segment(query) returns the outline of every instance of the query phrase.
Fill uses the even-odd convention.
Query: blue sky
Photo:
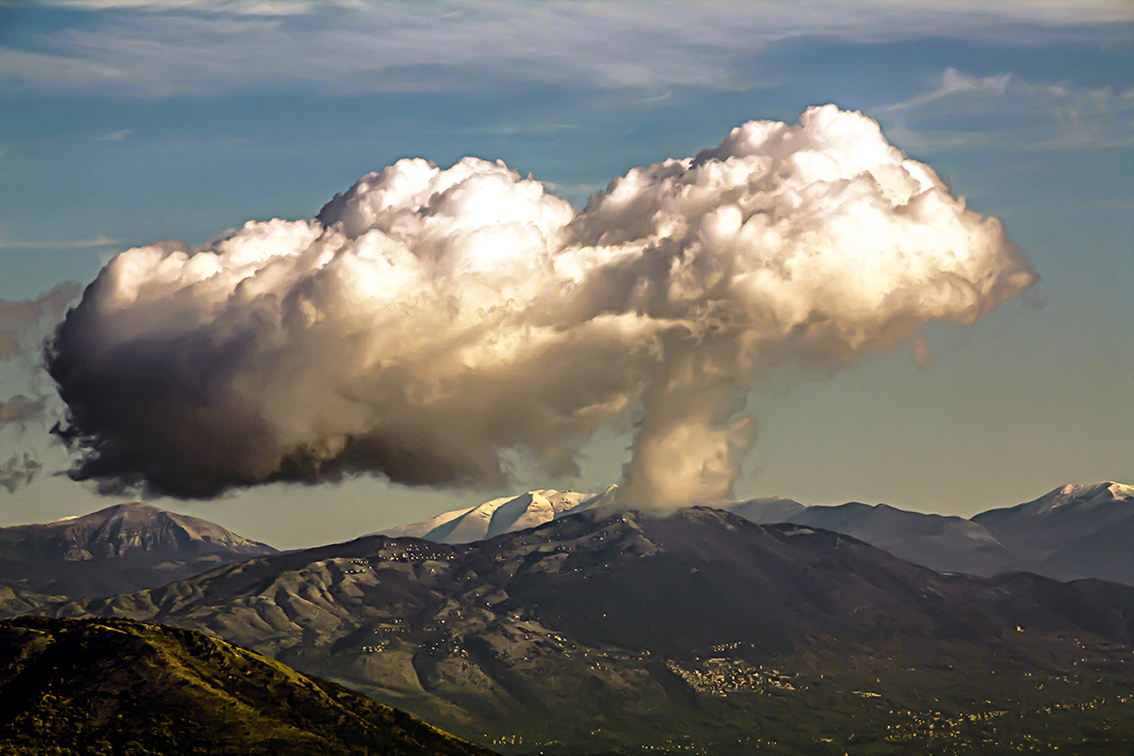
[[[893,144],[936,169],[974,210],[1001,218],[1043,278],[1035,294],[1007,305],[969,329],[932,325],[925,333],[934,359],[919,368],[906,350],[873,357],[835,375],[770,374],[749,397],[760,431],[737,495],[786,495],[807,503],[886,502],[911,509],[963,514],[1033,498],[1058,485],[1107,479],[1134,482],[1134,34],[1134,11],[1128,3],[777,3],[668,4],[631,2],[445,3],[95,2],[0,5],[0,300],[30,300],[63,281],[87,285],[115,252],[166,237],[199,244],[250,219],[306,218],[364,174],[411,155],[446,166],[468,154],[497,160],[548,183],[577,206],[627,169],[714,146],[733,127],[752,119],[795,121],[807,106],[831,102],[876,118]],[[267,488],[203,503],[157,501],[284,547],[332,541],[485,500],[496,493],[410,490],[367,478],[336,486]],[[42,420],[0,425],[0,463],[28,452],[45,465],[33,483],[0,493],[0,524],[48,520],[113,503],[57,473],[68,464],[63,448],[50,443]],[[581,477],[556,481],[519,477],[514,490],[538,487],[600,488],[617,479],[628,439],[604,431],[586,450]],[[30,347],[0,362],[0,402],[47,391]],[[19,336],[30,345],[50,327],[46,319]]]

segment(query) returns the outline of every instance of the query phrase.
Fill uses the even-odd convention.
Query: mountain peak
[[[541,525],[569,514],[606,505],[613,499],[618,486],[610,486],[600,494],[554,489],[534,489],[518,495],[501,497],[467,509],[454,510],[437,515],[427,520],[381,531],[379,534],[394,537],[416,537],[436,542],[454,544],[471,542]]]
[[[209,521],[168,511],[139,500],[112,505],[86,515],[64,518],[49,523],[0,529],[9,536],[18,534],[27,538],[36,536],[45,543],[64,550],[64,558],[75,561],[102,558],[118,558],[132,551],[169,550],[198,552],[224,550],[256,555],[275,551],[263,544],[248,540]],[[12,541],[10,537],[0,541]]]
[[[1019,506],[1041,513],[1050,512],[1058,509],[1092,507],[1100,504],[1122,500],[1129,500],[1134,504],[1134,487],[1111,481],[1103,481],[1091,484],[1070,484],[1054,489],[1037,499]]]
[[[75,522],[82,519],[101,520],[108,519],[117,515],[133,512],[151,514],[165,511],[138,499],[132,501],[122,502],[108,506],[96,511],[80,515],[73,515],[62,517],[41,525],[43,526],[52,526]]]
[[[768,524],[781,522],[804,510],[806,506],[789,498],[777,496],[766,496],[732,503],[724,506],[723,508],[738,515],[758,524]]]
[[[1013,506],[988,510],[973,516],[971,521],[983,523],[996,523],[1021,516],[1045,518],[1053,517],[1062,518],[1074,517],[1083,512],[1096,510],[1100,507],[1113,509],[1117,512],[1126,511],[1128,507],[1134,506],[1134,486],[1108,481],[1089,484],[1069,484],[1054,489],[1036,499]]]
[[[1105,493],[1117,498],[1134,497],[1134,487],[1113,481],[1103,481],[1094,484],[1080,485],[1069,484],[1059,489],[1063,495],[1077,497],[1089,496],[1093,497]]]
[[[128,518],[138,520],[153,520],[169,512],[141,500],[132,500],[134,501],[121,502],[70,520],[72,522],[79,520],[110,520],[114,518]]]
[[[222,564],[276,552],[272,547],[241,537],[212,522],[168,511],[141,501],[129,501],[115,504],[89,514],[64,518],[53,522],[0,528],[0,582],[24,589],[73,595],[89,595],[122,592],[202,572]],[[90,563],[104,563],[105,568],[91,570]]]

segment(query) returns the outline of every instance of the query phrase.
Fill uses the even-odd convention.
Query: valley
[[[722,510],[693,507],[667,517],[630,512],[584,511],[532,528],[461,546],[377,535],[299,552],[261,556],[156,588],[111,597],[47,602],[36,610],[59,617],[125,617],[200,630],[365,693],[456,734],[508,754],[689,753],[778,753],[1012,753],[1039,741],[1100,755],[1134,736],[1127,714],[1134,685],[1134,588],[1100,581],[1062,583],[1035,575],[1011,574],[992,579],[933,572],[842,534],[790,524],[761,526]]]

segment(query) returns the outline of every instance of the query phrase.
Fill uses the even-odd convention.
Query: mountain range
[[[904,510],[884,504],[872,505],[854,502],[836,506],[806,506],[788,498],[770,497],[730,503],[720,506],[757,524],[792,523],[848,534],[904,559],[940,571],[990,576],[1009,571],[1027,571],[1061,580],[1097,578],[1134,585],[1134,487],[1112,482],[1065,486],[1016,507],[985,511],[969,519]],[[616,494],[614,487],[597,495],[542,490],[487,502],[477,508],[448,512],[422,522],[382,531],[386,535],[408,535],[442,543],[463,543],[544,523],[571,513],[611,504]]]
[[[1060,582],[1024,573],[990,579],[934,573],[846,535],[792,524],[758,525],[721,509],[691,508],[668,517],[590,508],[526,530],[460,545],[378,535],[303,551],[261,556],[167,585],[113,597],[47,603],[36,610],[54,616],[130,617],[200,630],[356,689],[455,733],[507,753],[651,753],[697,749],[705,753],[1011,753],[1040,737],[1081,754],[1112,753],[1115,740],[1134,736],[1122,723],[1134,681],[1134,588],[1101,581]]]
[[[0,585],[16,590],[0,591],[0,603],[15,599],[16,591],[79,597],[104,596],[152,587],[195,575],[225,564],[275,552],[275,548],[242,537],[206,520],[166,511],[139,501],[118,504],[84,516],[65,518],[54,522],[0,528]]]
[[[1125,753],[1134,742],[1134,724],[1128,715],[1134,681],[1134,586],[1092,578],[1065,582],[1011,569],[1016,563],[1071,570],[1123,569],[1132,488],[1113,483],[1062,487],[1034,501],[963,520],[856,503],[819,508],[776,497],[731,503],[729,509],[689,508],[667,515],[616,510],[614,487],[597,495],[543,488],[352,541],[283,553],[206,523],[135,502],[60,522],[0,530],[10,582],[0,586],[0,617],[37,614],[60,618],[127,618],[194,630],[349,687],[501,753],[528,754],[973,754],[1015,753],[1037,745],[1085,755]],[[114,626],[94,626],[74,648],[94,653],[65,685],[94,697],[109,669],[100,660],[149,653],[115,646]],[[95,710],[28,709],[21,721],[69,728]],[[335,710],[333,695],[323,722],[351,722],[356,715]],[[0,674],[0,701],[23,702]],[[271,730],[285,714],[269,707],[258,714]],[[169,677],[152,668],[130,691]],[[43,650],[37,641],[13,652],[18,660]],[[114,580],[133,586],[111,596]],[[20,725],[24,745],[36,727]]]

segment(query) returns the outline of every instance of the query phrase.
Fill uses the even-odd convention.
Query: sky
[[[930,321],[905,341],[866,353],[844,366],[780,364],[750,379],[746,411],[754,437],[732,494],[738,499],[780,494],[810,505],[861,501],[962,516],[1035,498],[1064,483],[1134,482],[1134,9],[1125,2],[817,3],[485,2],[481,3],[235,2],[92,2],[0,3],[0,484],[0,525],[41,522],[94,510],[124,498],[65,475],[78,458],[47,431],[66,413],[42,364],[42,342],[77,295],[117,253],[167,238],[202,246],[251,221],[312,219],[334,195],[405,157],[421,157],[445,169],[467,156],[498,160],[581,210],[591,194],[632,169],[714,148],[733,128],[757,119],[796,124],[807,108],[830,103],[876,120],[889,143],[934,170],[971,211],[997,218],[1041,280],[970,325]],[[473,489],[391,485],[381,473],[350,476],[338,483],[261,485],[200,501],[154,496],[154,504],[205,518],[282,549],[338,541],[530,488],[600,490],[620,479],[632,438],[627,424],[602,424],[578,453],[578,472],[554,477],[519,460],[510,480]]]

